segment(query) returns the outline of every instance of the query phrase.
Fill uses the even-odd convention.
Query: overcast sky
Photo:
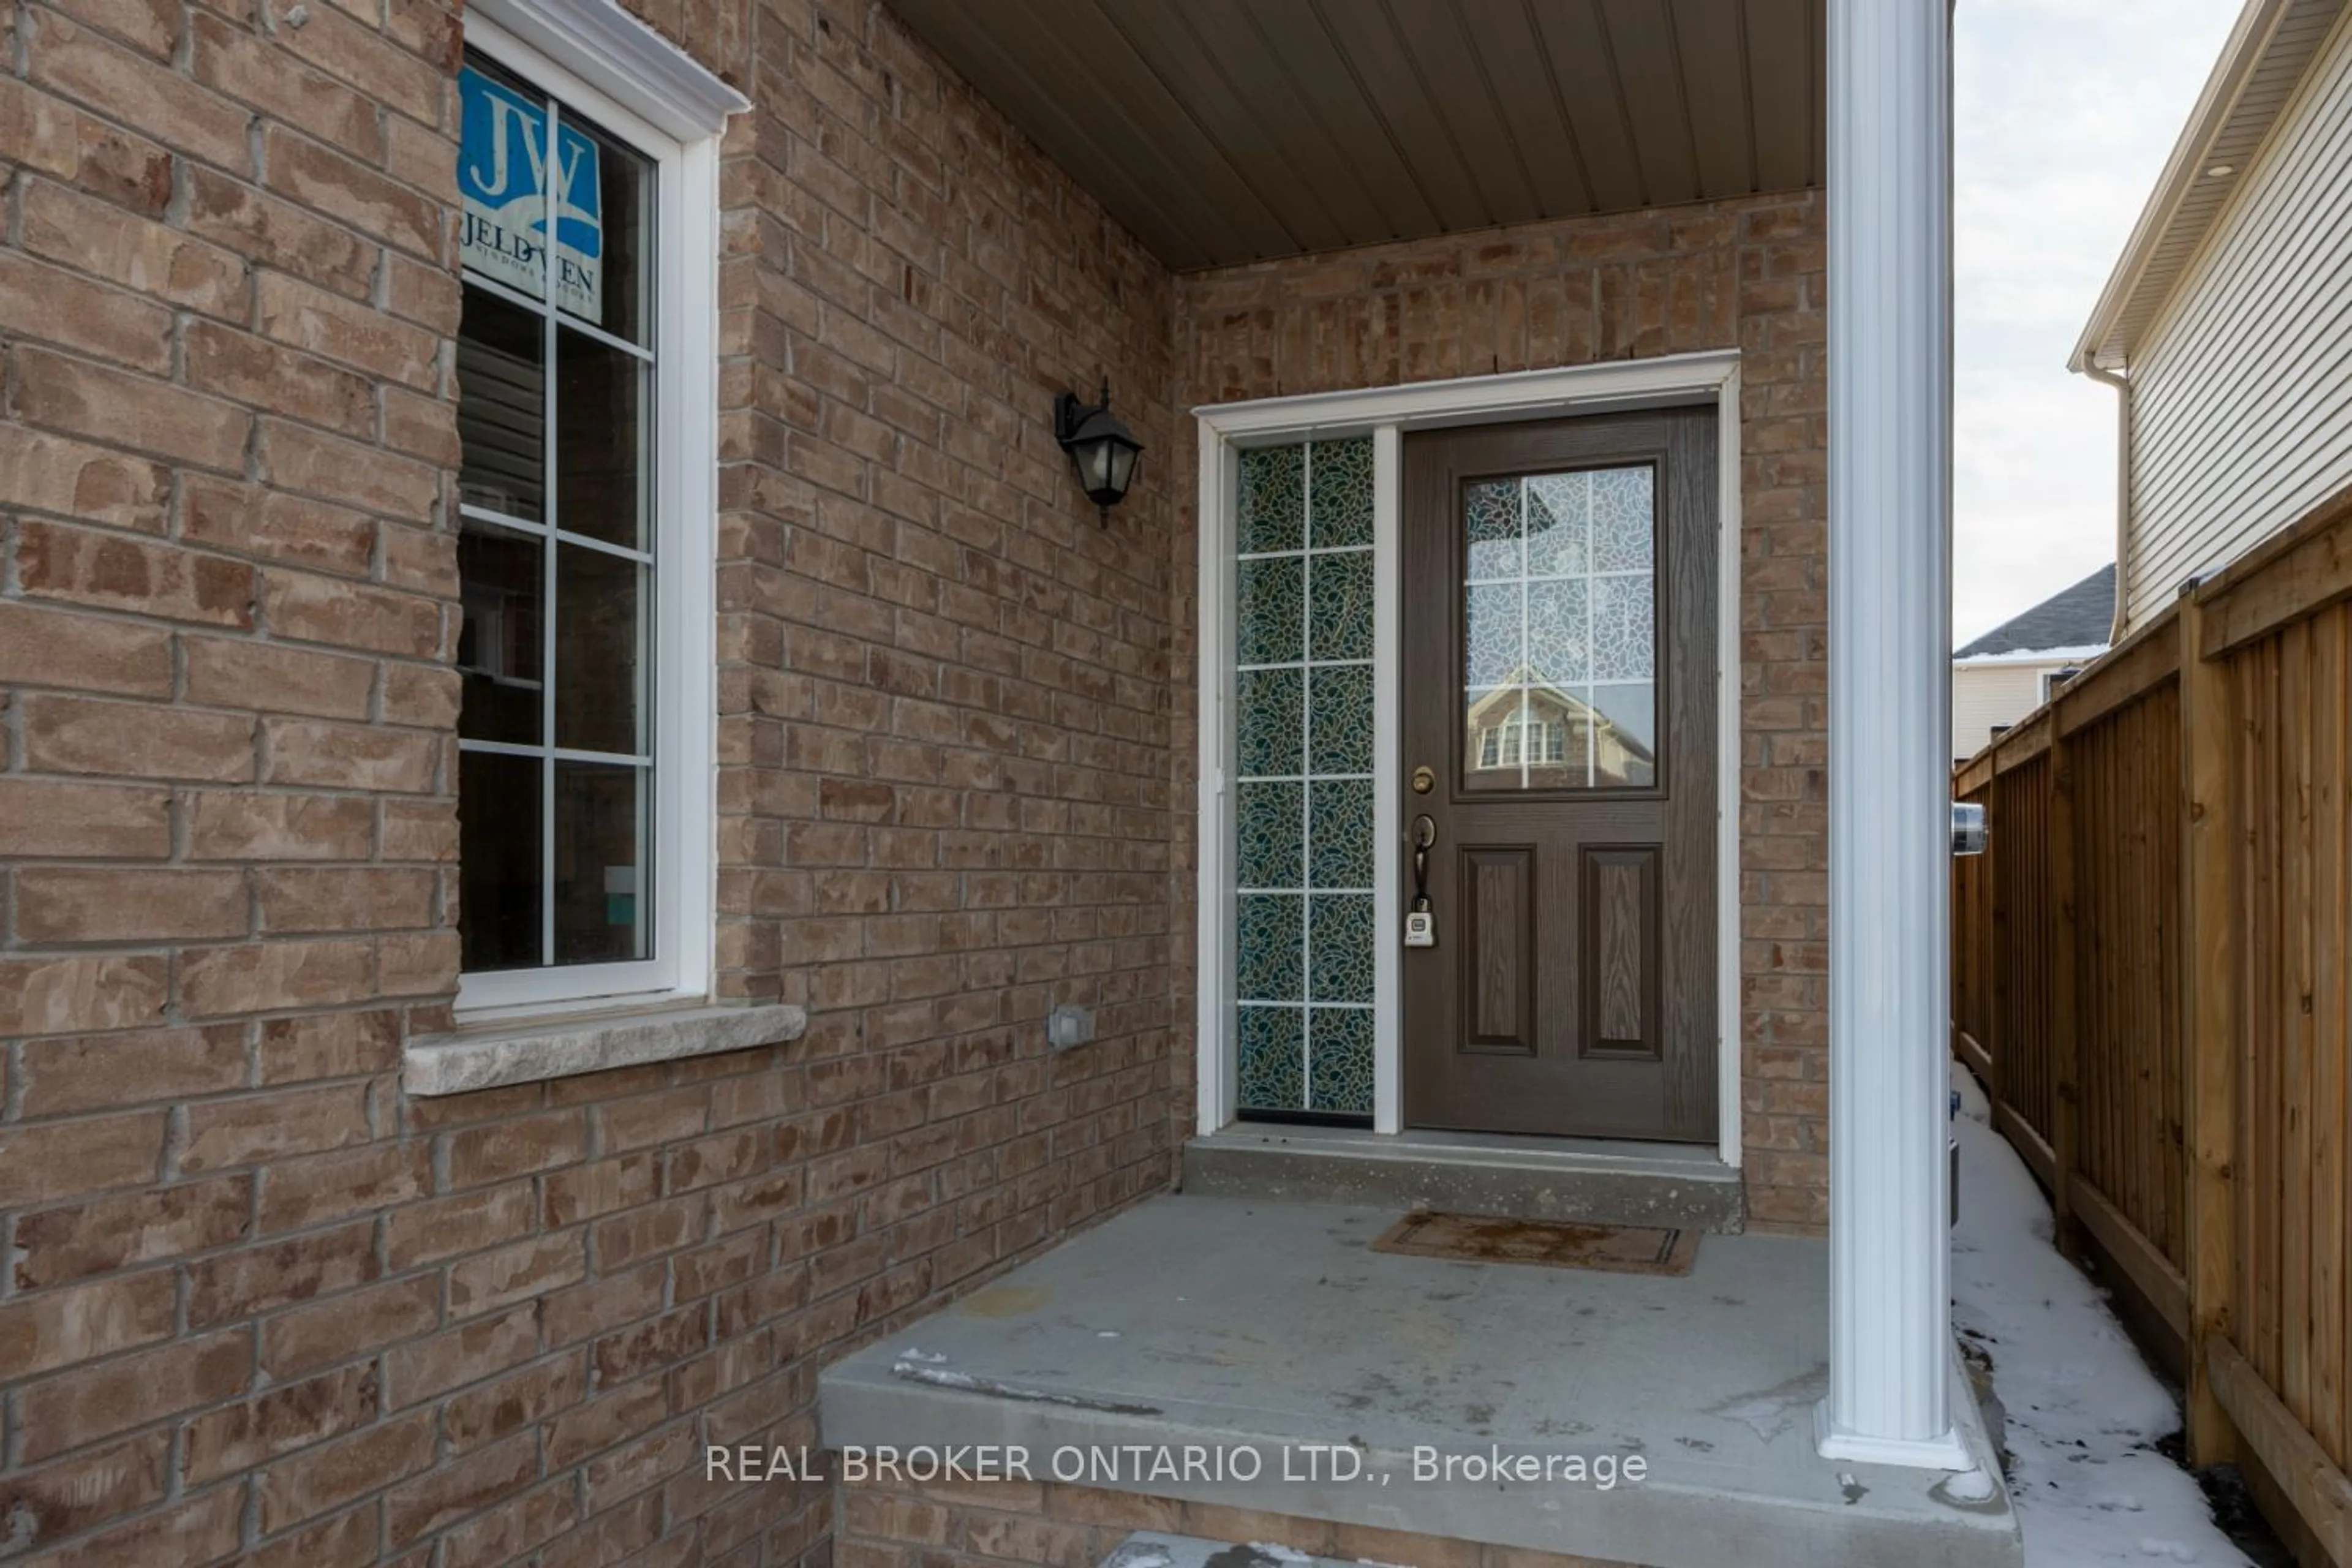
[[[2239,11],[2238,0],[1962,0],[1956,8],[1956,308],[1955,639],[1962,643],[2084,576],[2114,556],[2116,394],[2065,369],[2065,362]]]

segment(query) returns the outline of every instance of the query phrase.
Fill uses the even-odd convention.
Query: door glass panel
[[[1464,706],[1462,771],[1465,787],[1475,792],[1574,791],[1654,787],[1658,781],[1655,479],[1653,468],[1642,466],[1480,479],[1465,486],[1462,505],[1464,588],[1461,658]]]

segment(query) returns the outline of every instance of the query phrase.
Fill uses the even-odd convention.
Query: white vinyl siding
[[[2239,173],[2240,188],[2128,366],[2132,413],[2131,523],[2123,592],[2133,626],[2170,602],[2181,580],[2230,561],[2352,481],[2352,11],[2322,47],[2298,93],[2251,167]]]
[[[1952,756],[1956,762],[1972,756],[1988,743],[1995,725],[2011,725],[2032,711],[2043,700],[2042,682],[2049,673],[2066,666],[2059,664],[2021,663],[1976,666],[1955,666],[1952,685]]]

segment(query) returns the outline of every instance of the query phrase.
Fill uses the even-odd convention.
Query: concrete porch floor
[[[1662,1568],[1719,1568],[1724,1563],[2014,1568],[2022,1553],[2005,1491],[1981,1502],[1953,1498],[1939,1474],[1822,1460],[1812,1447],[1811,1406],[1822,1391],[1827,1352],[1825,1243],[1742,1235],[1705,1237],[1692,1275],[1673,1279],[1391,1256],[1368,1249],[1396,1211],[1181,1194],[1156,1199],[1066,1243],[956,1305],[824,1372],[819,1415],[825,1446],[1022,1445],[1043,1480],[1057,1448],[1120,1444],[1252,1447],[1265,1460],[1258,1480],[1087,1479],[1089,1485]],[[1648,1479],[1602,1490],[1588,1483],[1414,1480],[1415,1448],[1448,1455],[1643,1455]],[[1349,1444],[1363,1456],[1363,1478],[1350,1482],[1283,1479],[1284,1445]],[[1991,1450],[1955,1363],[1956,1399],[1973,1453]]]

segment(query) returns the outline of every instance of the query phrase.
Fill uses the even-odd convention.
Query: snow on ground
[[[2052,1247],[2053,1221],[2042,1192],[2014,1151],[1990,1127],[1987,1102],[1970,1074],[1956,1066],[1952,1079],[1965,1098],[1954,1128],[1960,1145],[1960,1214],[1952,1246],[1955,1327],[1991,1358],[1995,1394],[2005,1409],[2012,1494],[2023,1533],[2028,1568],[2093,1568],[2099,1564],[2197,1564],[2203,1568],[2248,1568],[2248,1560],[2215,1525],[2195,1479],[2148,1446],[2179,1426],[2179,1408],[2108,1310],[2095,1286]]]

